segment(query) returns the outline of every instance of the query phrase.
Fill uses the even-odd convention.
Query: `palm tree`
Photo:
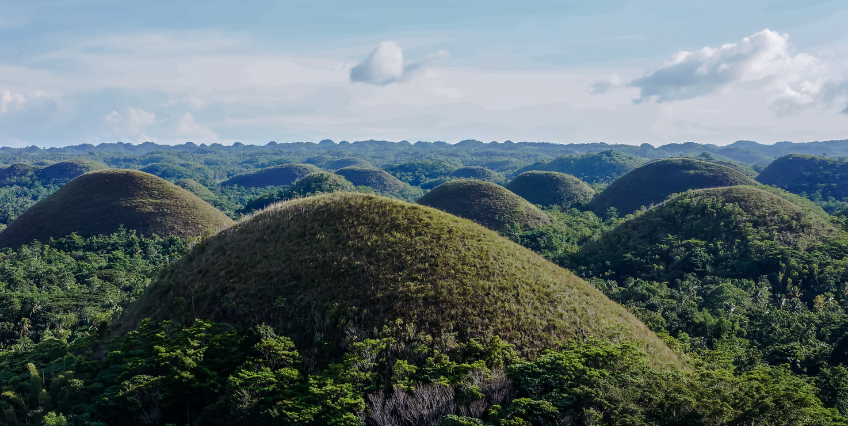
[[[20,333],[21,337],[25,336],[30,330],[32,325],[31,321],[27,318],[22,318],[21,321],[21,329]]]

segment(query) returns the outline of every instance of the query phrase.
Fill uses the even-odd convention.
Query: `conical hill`
[[[524,229],[551,222],[549,216],[531,203],[501,186],[493,183],[477,180],[453,180],[440,185],[415,202],[435,208],[460,217],[472,220],[488,228],[498,231],[503,230],[510,225],[516,225]]]
[[[336,170],[341,169],[347,167],[370,168],[374,168],[374,166],[369,162],[363,159],[355,157],[346,157],[331,161],[326,164],[326,168],[329,170]]]
[[[687,274],[707,274],[718,273],[729,278],[757,279],[765,273],[776,274],[784,270],[780,247],[803,251],[839,235],[839,231],[828,220],[827,215],[797,204],[784,197],[757,187],[742,185],[736,186],[688,191],[626,221],[603,235],[598,241],[588,244],[581,249],[576,264],[589,269],[593,275],[622,276],[648,276],[659,281],[673,282],[677,279],[684,279]]]
[[[113,233],[122,226],[146,235],[156,234],[160,236],[176,235],[185,238],[209,234],[230,225],[232,221],[220,211],[191,193],[158,177],[140,171],[114,169],[87,173],[73,180],[46,198],[38,202],[10,224],[7,229],[0,233],[0,247],[16,246],[36,240],[45,241],[50,238],[60,238],[75,232],[82,236]]]
[[[620,215],[630,214],[642,207],[648,207],[663,202],[668,196],[689,190],[740,185],[759,185],[753,179],[730,167],[688,158],[671,158],[652,162],[638,168],[617,179],[589,203],[588,207],[597,213],[603,213],[613,206]]]
[[[221,183],[224,186],[228,186],[237,185],[250,188],[256,187],[275,186],[285,186],[290,185],[299,179],[307,176],[310,174],[321,171],[318,167],[310,164],[286,164],[262,169],[250,173],[239,175]]]
[[[319,356],[337,356],[349,342],[370,338],[394,337],[398,351],[423,345],[450,350],[458,342],[497,336],[514,345],[522,354],[532,355],[563,340],[612,336],[618,329],[645,349],[657,364],[678,363],[677,355],[623,307],[609,300],[591,285],[524,248],[472,222],[427,207],[364,194],[336,193],[283,202],[263,211],[202,242],[150,287],[148,293],[124,315],[122,327],[131,327],[143,318],[189,321],[197,317],[249,327],[264,322],[295,341],[300,351],[318,351]]]
[[[573,204],[589,201],[595,194],[595,190],[590,186],[574,176],[557,172],[543,171],[529,171],[519,175],[508,184],[506,188],[530,202],[534,204],[545,206],[555,205],[566,209]]]
[[[358,167],[346,167],[335,171],[335,174],[340,175],[356,186],[367,186],[378,192],[393,192],[403,190],[407,185],[387,172],[379,169]]]

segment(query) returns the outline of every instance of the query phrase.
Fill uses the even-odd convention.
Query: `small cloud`
[[[155,113],[149,112],[135,108],[129,107],[122,110],[123,114],[115,110],[104,116],[104,121],[115,126],[117,130],[135,135],[142,134],[142,128],[156,123]]]
[[[417,60],[404,62],[403,51],[399,45],[392,41],[383,41],[377,47],[369,56],[350,69],[350,81],[378,85],[386,85],[397,82],[407,81],[425,69],[432,61],[449,56],[447,51],[440,51]]]
[[[0,114],[4,114],[11,110],[16,110],[22,108],[23,104],[26,102],[26,98],[22,94],[18,93],[14,93],[8,90],[0,90]]]
[[[629,81],[623,79],[616,74],[613,75],[597,82],[592,85],[591,92],[594,94],[601,94],[626,87],[629,83]]]
[[[205,127],[197,123],[191,113],[187,112],[178,118],[176,134],[183,137],[192,138],[196,140],[217,140],[218,138],[217,134]]]

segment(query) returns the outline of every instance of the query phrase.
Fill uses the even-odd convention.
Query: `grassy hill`
[[[7,186],[5,185],[25,184],[38,179],[38,174],[42,167],[24,163],[15,163],[3,169],[0,169],[0,185]]]
[[[405,188],[406,184],[385,171],[371,168],[353,167],[347,167],[338,170],[334,173],[343,177],[356,186],[367,186],[379,192],[392,192],[399,191]]]
[[[839,201],[848,199],[848,159],[838,159],[821,156],[794,154],[778,158],[763,170],[756,179],[761,183],[775,186],[797,194],[805,193],[809,196],[820,192],[822,198],[826,199],[832,197]]]
[[[609,300],[591,285],[524,248],[472,222],[426,207],[364,194],[338,193],[290,201],[277,205],[244,220],[201,243],[148,289],[148,294],[125,314],[123,328],[144,318],[188,320],[201,317],[250,327],[260,322],[278,325],[278,330],[295,341],[299,351],[337,358],[350,343],[369,338],[394,338],[392,353],[411,354],[420,344],[449,351],[454,342],[498,336],[515,346],[521,354],[531,356],[560,341],[611,336],[617,328],[645,349],[655,364],[678,363],[678,357],[628,311]]]
[[[687,158],[675,158],[655,161],[640,167],[617,179],[589,203],[588,207],[597,213],[604,213],[612,206],[622,215],[630,214],[643,207],[659,204],[672,194],[694,189],[740,185],[757,185],[756,181],[736,170],[725,166]]]
[[[546,214],[524,199],[501,186],[488,182],[476,180],[453,180],[440,185],[419,199],[416,203],[436,208],[457,216],[471,220],[493,230],[500,231],[511,225],[517,225],[524,230],[551,221]]]
[[[50,164],[44,167],[23,163],[19,163],[13,164],[4,169],[0,169],[0,185],[28,185],[37,182],[43,185],[57,184],[61,185],[83,174],[92,171],[109,168],[104,164],[90,160],[76,159],[64,161]]]
[[[827,215],[796,204],[786,198],[753,186],[738,186],[688,191],[642,214],[624,222],[581,250],[582,260],[576,262],[585,266],[596,276],[636,276],[671,282],[675,279],[682,279],[686,273],[716,274],[730,278],[754,279],[770,274],[774,284],[784,281],[789,275],[774,244],[803,252],[841,234],[829,221]]]
[[[283,186],[290,185],[299,179],[321,170],[314,165],[306,164],[285,164],[278,166],[266,168],[254,172],[236,176],[226,181],[222,182],[222,186],[228,186],[237,185],[250,188],[270,186]]]
[[[374,166],[369,162],[363,159],[354,157],[345,157],[347,158],[342,158],[331,161],[326,164],[326,168],[329,170],[336,170],[348,167],[369,168],[374,168]]]
[[[0,247],[13,247],[36,240],[45,241],[50,238],[60,238],[75,232],[82,236],[114,233],[122,226],[146,235],[156,234],[160,236],[175,235],[186,238],[209,234],[229,225],[233,222],[214,207],[187,191],[158,177],[138,171],[115,169],[88,173],[73,180],[46,198],[38,202],[10,224],[7,229],[0,233]]]
[[[465,167],[462,167],[454,171],[450,175],[449,177],[461,179],[473,179],[487,181],[497,183],[501,183],[504,179],[504,177],[497,173],[485,167],[469,166]]]
[[[109,167],[102,163],[94,161],[82,159],[74,159],[63,161],[49,165],[40,170],[39,175],[42,181],[48,182],[67,183],[79,176],[92,171],[107,169]]]
[[[530,202],[534,204],[546,206],[555,205],[564,208],[569,208],[572,204],[590,201],[596,192],[589,185],[573,176],[557,172],[539,171],[529,171],[521,174],[511,181],[506,188]]]
[[[186,190],[207,202],[209,202],[218,198],[216,194],[207,187],[203,185],[198,182],[191,179],[182,179],[175,182],[176,185]]]
[[[572,175],[588,183],[599,183],[610,182],[634,169],[644,163],[643,159],[629,154],[613,151],[603,151],[603,152],[564,156],[556,158],[552,160],[539,162],[522,168],[515,172],[516,175],[529,171],[553,171]]]

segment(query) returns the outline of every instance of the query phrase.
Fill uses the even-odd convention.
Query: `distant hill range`
[[[428,153],[449,152],[473,152],[476,157],[484,157],[489,153],[524,153],[551,158],[568,155],[614,151],[650,159],[683,156],[695,156],[706,152],[721,160],[730,160],[752,165],[766,165],[776,158],[791,154],[826,155],[830,157],[848,156],[848,139],[811,142],[780,142],[768,145],[750,141],[740,141],[724,146],[691,142],[668,144],[656,147],[646,143],[640,145],[610,144],[602,142],[569,144],[541,142],[514,142],[486,143],[474,140],[467,140],[454,144],[420,141],[413,144],[406,141],[396,142],[373,140],[317,144],[312,142],[270,143],[263,145],[246,145],[238,142],[228,147],[217,143],[208,145],[189,142],[179,145],[164,145],[148,142],[136,145],[120,142],[114,143],[86,144],[44,149],[34,146],[24,148],[0,147],[0,160],[8,164],[47,154],[67,157],[87,157],[92,154],[126,154],[141,155],[153,152],[188,151],[197,154],[221,152],[255,155],[264,152],[290,153],[292,157],[303,156],[303,160],[325,153],[333,153],[336,158],[344,158],[347,151],[351,157],[361,157],[353,153],[391,155],[407,152],[418,152],[418,157],[429,156]],[[379,167],[371,158],[364,158]],[[539,160],[527,161],[523,160],[528,164]]]

